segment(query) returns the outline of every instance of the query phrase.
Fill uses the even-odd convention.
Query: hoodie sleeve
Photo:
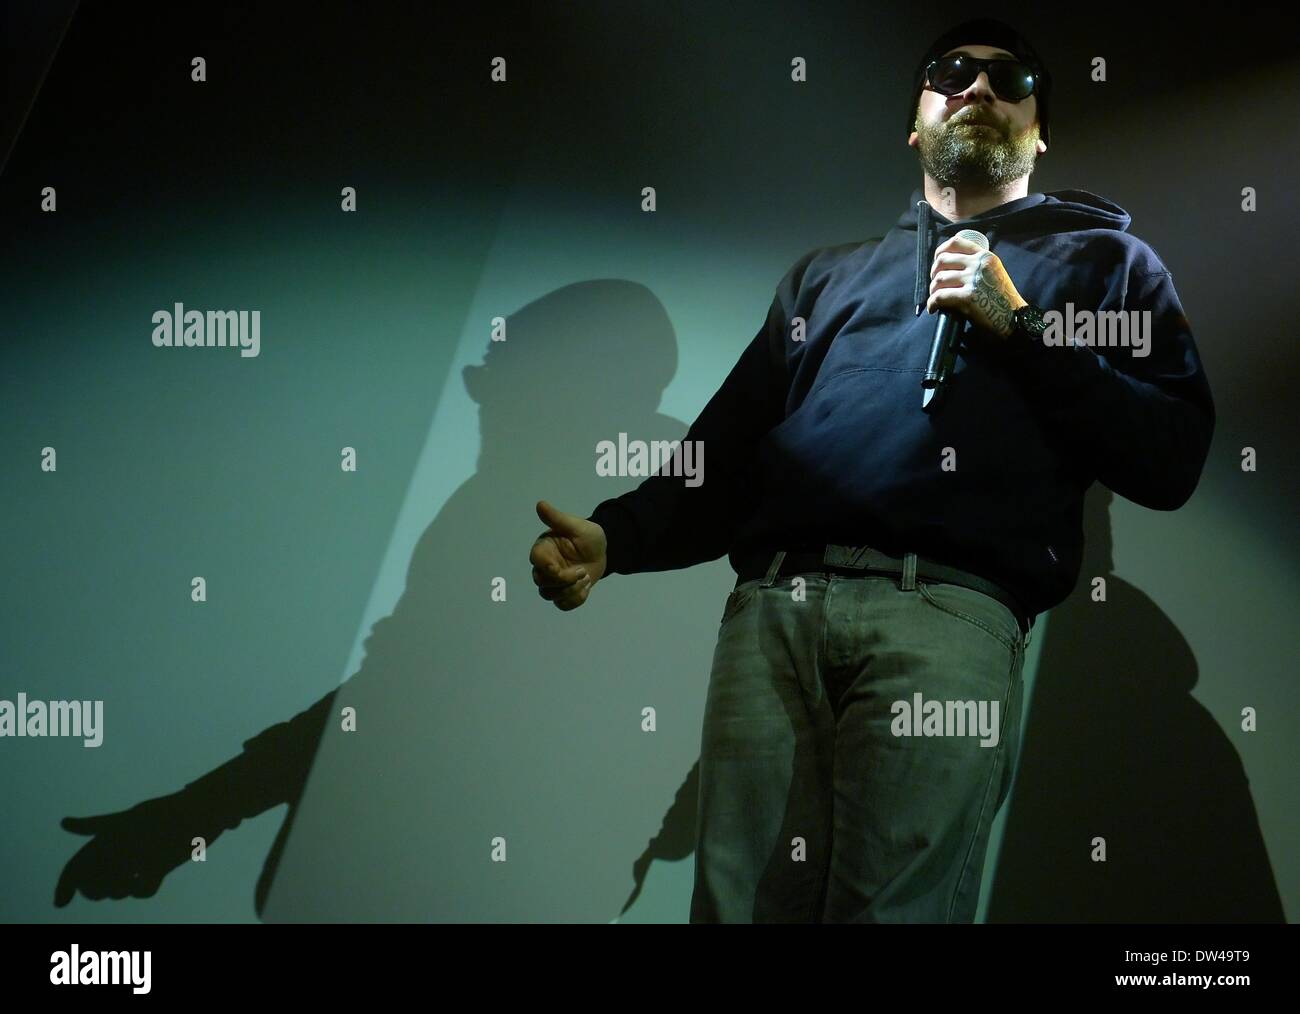
[[[644,480],[634,491],[599,503],[588,518],[603,527],[607,538],[607,573],[628,574],[684,568],[724,556],[740,523],[756,505],[752,495],[752,470],[757,442],[783,418],[785,401],[790,385],[785,346],[790,318],[786,308],[793,305],[802,272],[814,250],[792,267],[778,286],[763,323],[717,391],[688,430],[683,440],[698,441],[696,459],[704,480],[694,487],[686,484],[689,477],[670,475],[670,466]]]
[[[1122,271],[1100,310],[1140,311],[1139,320],[1149,338],[1146,355],[1135,355],[1141,347],[1070,346],[1028,342],[1013,346],[1006,359],[1045,426],[1068,441],[1089,473],[1114,492],[1149,509],[1174,510],[1184,505],[1196,487],[1207,457],[1215,422],[1215,407],[1191,331],[1169,271],[1153,256]],[[1064,307],[1042,308],[1064,312]]]

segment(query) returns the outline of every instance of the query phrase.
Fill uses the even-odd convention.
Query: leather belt
[[[971,573],[911,554],[904,558],[895,558],[870,547],[852,547],[829,544],[819,549],[787,551],[775,577],[784,577],[810,573],[836,573],[858,576],[869,574],[905,576],[909,563],[915,567],[911,578],[963,586],[990,596],[1006,605],[1017,618],[1022,633],[1028,632],[1035,618],[1027,613],[1014,596],[999,585]],[[765,577],[775,552],[761,554],[752,554],[739,561],[737,585],[746,581]]]

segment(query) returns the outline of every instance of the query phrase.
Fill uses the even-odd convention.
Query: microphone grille
[[[989,242],[986,236],[977,230],[965,229],[959,232],[957,236],[974,244],[983,250],[989,250]]]

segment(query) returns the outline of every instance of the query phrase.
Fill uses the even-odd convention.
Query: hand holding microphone
[[[926,305],[929,312],[939,314],[923,381],[923,408],[930,409],[948,382],[947,365],[954,354],[963,320],[969,320],[990,333],[1006,339],[1012,332],[1014,311],[1026,303],[1013,284],[1000,259],[988,249],[988,240],[981,232],[967,229],[958,233],[936,249],[931,271],[930,296]]]

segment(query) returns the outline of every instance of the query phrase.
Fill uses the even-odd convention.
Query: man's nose
[[[964,99],[972,97],[982,101],[988,101],[994,99],[995,95],[988,79],[986,71],[981,70],[968,88],[959,94]]]

